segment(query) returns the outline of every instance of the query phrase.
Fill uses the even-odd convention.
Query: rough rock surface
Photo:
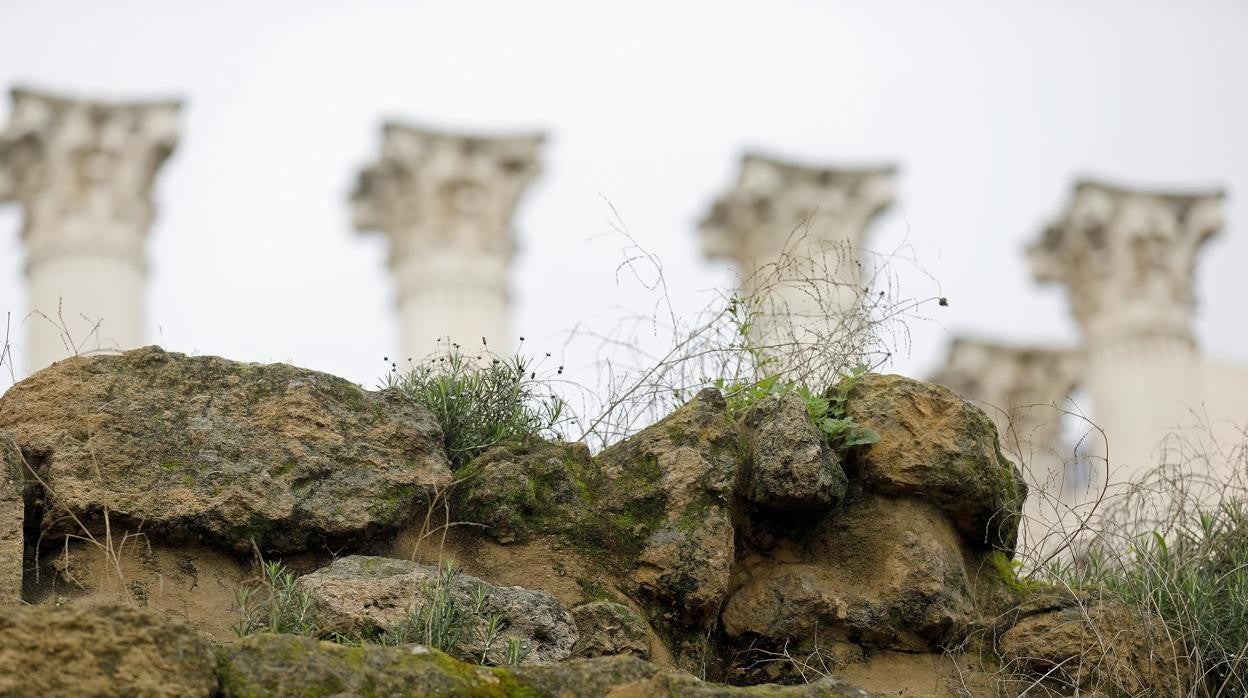
[[[740,433],[728,413],[723,396],[715,389],[701,391],[694,399],[661,421],[599,454],[607,494],[602,499],[608,515],[630,525],[622,532],[643,541],[632,578],[641,590],[675,612],[677,619],[692,626],[708,622],[726,595],[734,556],[734,531],[731,520],[730,502],[742,458]]]
[[[111,356],[80,357],[59,362],[12,387],[0,400],[0,429],[9,430],[31,466],[46,480],[55,504],[44,519],[45,530],[77,533],[69,513],[90,526],[106,508],[116,523],[142,521],[144,532],[174,538],[198,537],[220,547],[248,550],[253,539],[266,551],[289,552],[331,541],[342,543],[391,530],[405,522],[429,486],[448,482],[452,475],[440,445],[440,428],[430,413],[395,391],[368,392],[340,378],[283,364],[258,365],[211,357],[190,357],[149,347]]]
[[[23,532],[24,500],[23,495],[24,475],[21,455],[16,444],[7,433],[0,431],[0,607],[20,604],[21,600],[24,558],[24,537]]]
[[[1069,690],[1077,687],[1085,692],[1100,691],[1107,695],[1185,695],[1176,678],[1191,672],[1182,653],[1159,622],[1149,622],[1116,601],[1070,600],[1060,608],[1046,610],[1023,618],[1001,636],[997,646],[1009,669]]]
[[[834,452],[809,420],[803,400],[794,395],[761,399],[735,421],[717,391],[706,391],[669,416],[593,458],[564,444],[523,443],[497,449],[469,464],[455,519],[484,522],[502,543],[538,535],[557,535],[568,554],[582,554],[612,569],[617,588],[638,602],[676,665],[689,669],[708,666],[711,674],[745,682],[798,679],[792,664],[759,661],[762,650],[819,648],[848,663],[874,652],[939,652],[964,638],[977,620],[972,588],[978,592],[989,547],[984,530],[1013,540],[1022,482],[997,450],[995,428],[979,410],[939,387],[892,377],[882,381],[866,375],[850,397],[849,410],[861,399],[860,422],[881,430],[881,440],[901,440],[906,448]],[[699,629],[715,621],[725,631],[706,644]],[[967,472],[980,480],[967,483],[957,479]]]
[[[801,686],[777,686],[731,687],[704,682],[686,673],[667,671],[637,658],[618,656],[567,662],[561,665],[522,667],[514,671],[514,675],[539,695],[584,697],[607,696],[622,698],[696,698],[768,697],[787,698],[870,698],[870,693],[830,676]]]
[[[1012,551],[1027,489],[1016,467],[1000,453],[996,427],[981,410],[943,386],[894,375],[867,374],[859,378],[850,395],[846,414],[859,424],[874,429],[881,439],[863,449],[858,463],[866,486],[884,494],[917,496],[931,499],[945,509],[968,540],[979,547],[999,546]]]
[[[589,505],[594,469],[588,448],[584,444],[530,439],[491,449],[469,463],[456,477],[462,481],[454,490],[456,510],[468,520],[485,525],[487,534],[503,544],[526,540],[535,534],[563,531],[575,537],[579,532],[575,525]]]
[[[337,560],[327,567],[299,578],[297,588],[309,593],[313,601],[312,616],[320,629],[348,634],[364,634],[397,627],[413,608],[429,603],[430,588],[439,582],[441,569],[404,560],[365,556],[349,556]],[[465,648],[475,652],[486,650],[479,641],[484,635],[485,624],[490,616],[499,615],[506,626],[487,655],[492,661],[502,663],[507,640],[515,638],[527,649],[526,662],[539,663],[557,662],[569,658],[578,639],[577,627],[571,614],[549,593],[517,587],[497,587],[471,576],[460,574],[454,576],[450,592],[461,610],[472,608],[474,590],[481,586],[486,593],[481,613],[468,627]]]
[[[750,431],[751,441],[749,465],[740,479],[740,489],[745,499],[758,506],[784,511],[834,507],[840,503],[846,494],[847,478],[838,458],[809,418],[804,401],[795,393],[765,398],[751,407],[744,416],[743,424]]]
[[[88,608],[25,607],[0,610],[0,696],[46,696],[189,697],[214,695],[217,688],[216,664],[210,644],[185,625],[133,607]]]
[[[805,686],[736,688],[701,682],[691,676],[673,672],[633,657],[607,657],[511,668],[490,668],[464,664],[436,651],[421,647],[347,647],[295,636],[263,635],[247,639],[221,650],[222,695],[228,698],[251,696],[483,696],[522,696],[574,698],[596,698],[609,695],[619,698],[661,698],[682,697],[719,698],[774,696],[781,698],[869,698],[869,694],[835,679]]]
[[[922,500],[890,500],[875,496],[850,508],[843,517],[830,517],[767,553],[751,555],[742,560],[736,576],[737,589],[726,604],[722,618],[726,635],[743,640],[758,639],[769,645],[781,645],[788,640],[802,647],[848,641],[867,648],[931,651],[960,638],[972,617],[973,605],[960,537],[937,507]]]
[[[816,659],[823,670],[846,671],[873,689],[939,694],[951,676],[967,678],[963,664],[941,669],[933,659],[966,642],[991,643],[1017,675],[1035,678],[1078,657],[1102,657],[1095,668],[1061,678],[1090,688],[1166,694],[1174,688],[1145,669],[1169,661],[1157,644],[1112,644],[1099,656],[1084,641],[1107,633],[1085,629],[1064,605],[1016,607],[1024,593],[1006,572],[1025,489],[1013,467],[1001,457],[993,424],[977,409],[942,388],[894,376],[862,376],[848,393],[847,416],[880,433],[879,443],[846,449],[829,448],[796,396],[765,398],[738,415],[711,389],[650,427],[593,457],[584,446],[526,437],[499,445],[457,470],[444,521],[410,520],[430,487],[451,480],[437,426],[429,414],[396,392],[367,393],[340,379],[298,369],[180,356],[149,347],[122,355],[65,361],[17,385],[0,402],[0,460],[8,477],[0,480],[0,603],[18,600],[24,536],[77,532],[70,514],[92,527],[108,512],[114,534],[142,525],[153,541],[113,560],[81,542],[58,547],[54,589],[29,587],[30,601],[67,595],[81,605],[108,596],[113,572],[136,603],[183,614],[200,628],[205,617],[226,618],[232,590],[253,573],[237,551],[252,541],[300,571],[313,570],[337,550],[408,557],[446,555],[466,566],[451,592],[462,608],[484,587],[481,615],[459,646],[471,653],[486,618],[497,613],[508,624],[487,658],[501,662],[509,636],[527,646],[530,665],[509,669],[470,666],[428,649],[338,646],[305,638],[254,637],[220,651],[224,695],[859,695],[834,683],[788,688],[729,689],[693,679],[690,672],[736,683],[797,682],[804,670],[775,652]],[[352,556],[299,578],[321,631],[366,635],[401,623],[438,576],[439,569],[400,559]],[[420,547],[431,525],[453,522],[444,545]],[[1102,627],[1127,627],[1126,609],[1105,606]],[[48,483],[48,492],[22,472],[23,462]],[[115,673],[115,655],[107,655],[97,670]],[[998,656],[972,657],[981,666]]]
[[[538,535],[560,536],[571,549],[612,569],[623,586],[639,590],[674,610],[676,622],[695,626],[709,621],[725,594],[734,553],[734,537],[729,504],[742,457],[740,434],[717,390],[708,390],[663,420],[592,458],[582,445],[529,441],[494,449],[472,461],[458,475],[462,480],[455,494],[455,519],[484,523],[490,536],[505,543]]]
[[[573,650],[573,656],[584,658],[614,655],[628,655],[646,659],[650,657],[650,645],[645,624],[628,606],[610,601],[593,601],[574,607],[571,612],[576,624],[580,637]]]

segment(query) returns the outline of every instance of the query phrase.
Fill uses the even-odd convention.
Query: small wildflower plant
[[[287,633],[317,635],[317,628],[310,615],[312,601],[310,595],[296,588],[296,576],[279,561],[267,561],[261,565],[261,578],[258,584],[251,586],[241,586],[235,590],[235,608],[242,618],[232,627],[237,635],[242,637],[260,632]]]
[[[424,585],[423,594],[424,602],[413,607],[401,623],[381,634],[377,639],[378,644],[389,645],[419,644],[435,648],[458,658],[480,664],[518,665],[528,655],[528,649],[518,638],[510,638],[500,645],[506,624],[500,615],[487,613],[488,590],[482,585],[474,586],[466,602],[454,591],[461,571],[452,561],[445,561],[438,567],[438,574]]]
[[[560,425],[565,421],[565,403],[550,387],[555,378],[536,360],[519,352],[509,357],[501,357],[484,350],[474,355],[464,351],[460,345],[447,343],[446,348],[419,362],[409,362],[409,368],[403,371],[393,361],[384,380],[384,388],[396,388],[430,410],[438,420],[443,430],[444,446],[454,468],[459,468],[481,452],[510,439],[529,436],[558,437]],[[555,377],[563,374],[563,366],[554,370]]]

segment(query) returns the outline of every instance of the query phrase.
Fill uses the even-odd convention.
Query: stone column
[[[20,202],[24,215],[22,231],[30,312],[26,317],[26,369],[32,372],[74,353],[127,350],[143,343],[143,297],[146,278],[145,242],[154,214],[152,190],[156,173],[177,144],[180,102],[109,103],[69,99],[23,89],[14,89],[10,122],[0,134],[0,200]]]
[[[1222,225],[1220,192],[1177,194],[1132,190],[1089,181],[1078,182],[1067,208],[1028,252],[1036,279],[1065,284],[1072,312],[1081,327],[1086,359],[1086,384],[1092,396],[1094,420],[1106,433],[1099,455],[1108,459],[1108,477],[1113,481],[1135,479],[1165,459],[1165,440],[1189,437],[1203,398],[1200,383],[1200,361],[1192,330],[1194,268],[1198,249]]]
[[[756,155],[744,156],[736,186],[716,200],[699,227],[704,255],[732,261],[741,277],[741,295],[750,300],[756,314],[752,339],[761,346],[777,346],[776,354],[786,353],[779,346],[821,341],[831,335],[855,331],[855,312],[863,293],[860,255],[869,224],[894,200],[894,168],[854,169],[825,169],[792,164]]]
[[[519,199],[531,180],[540,173],[539,153],[545,136],[481,137],[442,133],[393,123],[384,125],[382,152],[378,162],[362,171],[353,199],[355,229],[362,231],[380,230],[390,239],[390,267],[397,283],[396,303],[401,323],[402,356],[417,359],[435,351],[438,340],[449,340],[476,349],[484,337],[490,347],[505,351],[512,336],[508,324],[508,271],[516,249],[511,221]]]
[[[952,344],[945,365],[931,380],[946,385],[984,409],[997,426],[1003,452],[1018,464],[1029,488],[1019,549],[1026,556],[1035,558],[1061,546],[1078,527],[1079,517],[1073,503],[1080,499],[1079,484],[1068,477],[1067,467],[1074,460],[1074,445],[1064,443],[1062,425],[1066,399],[1075,391],[1081,380],[1082,360],[1077,350],[1015,347],[956,337]]]

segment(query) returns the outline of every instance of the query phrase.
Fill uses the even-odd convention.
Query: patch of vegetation
[[[994,550],[987,556],[985,561],[995,574],[998,580],[1004,584],[1007,589],[1019,594],[1026,594],[1049,586],[1038,580],[1018,575],[1024,566],[1023,562],[1011,558],[1006,552],[999,550]]]
[[[808,386],[782,380],[780,375],[774,374],[757,381],[746,383],[730,383],[722,378],[716,380],[715,387],[724,392],[730,414],[737,416],[742,414],[751,406],[768,397],[795,394],[802,399],[811,422],[820,432],[828,444],[839,453],[844,453],[851,448],[876,443],[880,437],[873,429],[858,424],[848,416],[847,407],[849,396],[861,377],[869,371],[867,366],[860,364],[854,367],[823,395],[814,392]]]
[[[488,592],[483,584],[474,587],[467,605],[453,591],[461,571],[452,561],[445,561],[439,567],[438,575],[424,586],[423,595],[425,602],[413,607],[401,623],[381,633],[376,640],[377,644],[388,645],[419,644],[435,648],[455,657],[481,664],[497,663],[507,665],[518,665],[526,657],[528,650],[518,638],[509,638],[500,646],[505,623],[500,615],[486,613],[485,608]],[[494,661],[501,650],[501,661]]]
[[[311,618],[312,599],[309,594],[296,588],[296,576],[279,561],[262,562],[262,576],[258,585],[241,587],[235,591],[235,610],[242,616],[232,629],[241,637],[263,632],[295,634],[325,639],[348,646],[357,646],[369,643],[390,646],[417,644],[432,647],[460,659],[480,664],[516,665],[524,660],[530,650],[518,638],[502,638],[506,625],[501,615],[485,613],[488,591],[484,585],[475,586],[467,603],[454,592],[461,570],[449,560],[441,564],[435,577],[424,585],[421,595],[425,602],[414,606],[399,624],[363,636],[322,631]]]
[[[507,441],[534,435],[559,437],[558,427],[565,421],[563,400],[552,392],[546,380],[538,377],[538,365],[520,353],[505,359],[484,352],[476,357],[465,354],[458,345],[452,344],[448,349],[416,364],[406,371],[400,371],[393,362],[383,387],[398,389],[432,412],[442,426],[444,446],[453,467],[457,469],[489,448]]]
[[[584,597],[587,601],[605,601],[618,602],[618,600],[600,580],[596,579],[582,577],[578,577],[576,581],[581,590]]]
[[[310,616],[312,602],[310,594],[296,589],[296,576],[281,563],[276,561],[262,562],[262,575],[258,584],[251,586],[242,586],[235,590],[235,608],[242,618],[232,627],[239,637],[261,632],[302,634],[316,636],[318,631]]]
[[[1248,695],[1248,499],[1226,499],[1216,506],[1199,506],[1187,511],[1167,534],[1153,530],[1135,538],[1124,553],[1098,547],[1088,551],[1077,565],[1050,565],[1046,572],[1064,584],[1077,588],[1102,588],[1145,616],[1157,617],[1165,623],[1171,636],[1180,641],[1199,678],[1190,695],[1205,696]]]

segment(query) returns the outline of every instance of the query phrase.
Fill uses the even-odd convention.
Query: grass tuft
[[[547,374],[539,377],[537,362],[519,353],[509,358],[498,357],[486,352],[473,356],[466,354],[459,345],[452,345],[402,372],[393,364],[385,379],[385,388],[397,388],[433,413],[443,428],[444,446],[454,468],[458,468],[489,448],[507,441],[532,435],[559,437],[559,427],[564,421],[564,401],[552,392]]]

